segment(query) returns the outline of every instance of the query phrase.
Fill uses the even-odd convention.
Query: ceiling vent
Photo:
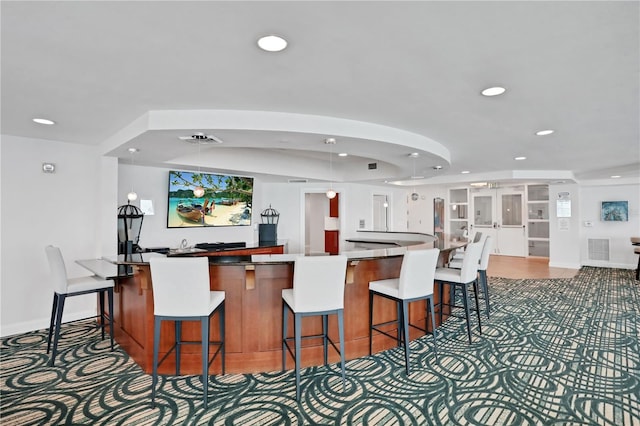
[[[306,179],[289,179],[288,182],[291,183],[306,183],[309,181]]]
[[[368,163],[368,169],[371,170],[376,170],[377,168],[377,163]]]
[[[179,139],[180,139],[193,144],[222,144],[223,142],[222,140],[212,135],[208,135],[201,132],[197,132],[193,134],[186,136],[180,136]]]

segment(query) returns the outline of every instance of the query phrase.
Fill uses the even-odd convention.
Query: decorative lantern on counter
[[[144,214],[139,208],[133,205],[129,202],[125,205],[118,207],[118,254],[122,254],[129,255],[140,251],[139,242],[140,235]]]
[[[268,245],[277,245],[277,227],[279,219],[279,214],[277,210],[273,209],[270,204],[269,208],[265,209],[261,214],[261,219],[262,223],[259,224],[259,246]]]

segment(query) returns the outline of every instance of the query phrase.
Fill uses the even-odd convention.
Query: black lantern
[[[259,246],[273,245],[277,245],[277,227],[279,219],[279,213],[274,209],[270,206],[261,213],[261,218],[262,222],[259,226]]]
[[[143,220],[144,214],[138,207],[131,205],[129,201],[128,204],[118,207],[118,254],[130,255],[137,252],[140,252],[140,248],[138,244]]]

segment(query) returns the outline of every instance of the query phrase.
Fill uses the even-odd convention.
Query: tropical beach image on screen
[[[603,201],[601,211],[601,221],[628,221],[628,201]]]
[[[246,226],[251,224],[251,209],[253,186],[253,178],[237,176],[178,171],[169,171],[168,207],[167,228],[214,226]]]

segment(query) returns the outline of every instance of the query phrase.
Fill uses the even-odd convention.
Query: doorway
[[[305,239],[305,254],[316,254],[324,252],[325,237],[324,234],[324,218],[329,216],[329,202],[324,192],[316,193],[305,193]]]
[[[473,193],[473,227],[475,232],[481,232],[494,238],[494,253],[504,255],[526,257],[526,230],[524,212],[524,204],[525,200],[524,193],[524,185],[503,188],[487,189],[480,189]]]
[[[375,194],[374,193],[372,202],[373,212],[373,231],[388,232],[388,208],[389,204],[387,195]]]

